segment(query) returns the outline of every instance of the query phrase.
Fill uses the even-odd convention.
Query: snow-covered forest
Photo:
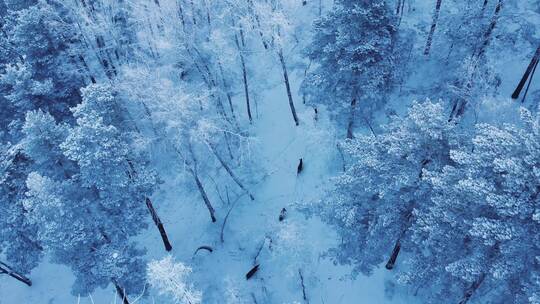
[[[534,74],[540,59],[540,0],[0,0],[0,304],[156,304],[244,303],[267,304],[421,304],[540,303],[540,78]]]

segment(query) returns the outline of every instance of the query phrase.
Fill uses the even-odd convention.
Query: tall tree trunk
[[[96,83],[96,79],[95,78],[92,74],[83,56],[79,54],[78,57],[79,60],[83,66],[87,73],[92,83],[94,84]]]
[[[396,15],[399,15],[401,7],[401,2],[404,0],[397,0],[396,3]]]
[[[466,304],[470,299],[475,292],[480,286],[484,280],[486,275],[483,272],[478,279],[474,282],[471,285],[465,292],[462,298],[459,302],[459,304]]]
[[[202,183],[199,178],[197,172],[190,168],[191,169],[189,169],[193,176],[195,180],[198,189],[209,212],[212,222],[216,222],[215,211],[211,203],[203,186]]]
[[[25,284],[32,287],[32,283],[30,279],[24,275],[11,269],[8,265],[2,262],[0,262],[0,274],[6,274]]]
[[[429,55],[430,50],[432,43],[433,37],[437,24],[440,13],[441,3],[442,5],[442,0],[436,0],[436,5],[430,30],[428,36],[426,44],[424,51],[424,55]]]
[[[350,112],[348,124],[347,129],[347,134],[346,138],[349,139],[353,139],[354,137],[354,123],[356,111],[357,98],[355,95],[351,101],[350,108]]]
[[[234,173],[220,155],[213,144],[209,142],[207,142],[208,145],[215,156],[223,167],[238,186],[249,196],[252,201],[255,199],[248,189],[244,186],[240,180]]]
[[[252,118],[250,102],[249,93],[249,89],[247,76],[247,72],[244,55],[243,54],[237,34],[235,34],[235,43],[237,47],[238,50],[241,63],[243,77],[244,93],[246,101],[247,111],[248,117],[251,124],[252,122]]]
[[[482,17],[486,9],[488,4],[488,0],[484,0],[481,11],[482,13]]]
[[[232,117],[235,126],[239,131],[238,121],[234,110],[234,106],[233,106],[231,94],[228,83],[227,83],[222,65],[220,61],[218,61],[219,68],[222,82],[227,98],[229,107]]]
[[[157,227],[159,231],[163,241],[166,251],[172,250],[172,247],[169,241],[165,230],[160,218],[155,210],[151,201],[147,196],[145,200],[146,205],[149,211],[153,221]],[[128,173],[128,177],[130,181],[136,176],[137,172],[132,162],[128,159],[126,159],[127,164],[128,162],[129,168]]]
[[[167,251],[171,251],[172,247],[169,241],[167,234],[161,221],[157,213],[154,208],[152,202],[147,196],[146,201],[146,205],[151,215],[153,221],[157,227],[159,231],[166,250]]]
[[[299,124],[299,120],[297,116],[292,96],[287,70],[284,58],[282,48],[280,47],[278,51],[278,54],[282,68],[288,97],[289,104],[292,114],[294,120],[297,127]]]
[[[484,53],[486,49],[490,42],[493,31],[496,27],[503,4],[503,0],[499,0],[496,7],[489,26],[488,29],[484,35],[483,40],[483,42],[478,52],[478,53],[477,57],[480,58]]]
[[[268,44],[265,39],[264,35],[261,29],[260,19],[258,15],[256,13],[253,7],[254,7],[253,1],[251,0],[247,0],[249,13],[256,23],[260,38],[264,48],[265,49],[267,50],[269,48]]]
[[[192,13],[192,21],[195,26],[197,24],[196,15],[195,7],[194,2],[193,0],[190,0],[190,4]]]
[[[391,270],[393,269],[398,256],[401,248],[401,241],[399,238],[396,242],[389,259],[386,264],[385,267],[386,269]]]
[[[391,270],[393,269],[401,249],[401,242],[411,224],[414,208],[415,210],[416,203],[413,201],[409,207],[407,213],[405,214],[403,227],[396,241],[393,249],[388,261],[385,266],[386,269]],[[418,181],[422,178],[423,173],[423,169],[430,163],[431,163],[431,159],[424,158],[420,163],[420,169],[418,173]]]
[[[209,212],[211,217],[212,222],[216,222],[215,211],[207,195],[203,185],[198,176],[197,169],[197,161],[192,150],[191,146],[190,144],[188,149],[191,156],[191,161],[187,159],[178,147],[172,145],[173,148],[185,163],[187,169],[191,174],[194,178],[198,189]]]
[[[117,292],[118,296],[122,299],[122,303],[125,304],[130,304],[127,297],[127,294],[126,294],[124,289],[113,279],[113,283]]]
[[[521,102],[524,103],[528,92],[534,76],[536,69],[538,65],[538,60],[537,60],[535,65],[529,78],[529,80],[526,88],[522,98]]]
[[[540,46],[539,46],[536,51],[527,68],[525,72],[513,93],[511,97],[514,99],[518,98],[523,88],[529,77],[534,69],[535,65],[536,65],[540,58]]]
[[[183,0],[177,0],[178,11],[178,15],[180,18],[182,26],[182,30],[185,34],[186,30],[186,23],[183,11],[181,1]]]
[[[396,15],[398,18],[398,27],[401,23],[404,11],[405,0],[398,0],[396,3]]]

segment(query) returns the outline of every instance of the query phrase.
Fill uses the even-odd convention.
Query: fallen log
[[[258,264],[254,266],[246,275],[246,280],[249,280],[259,269],[260,264]]]

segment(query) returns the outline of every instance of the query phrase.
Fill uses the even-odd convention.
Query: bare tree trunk
[[[394,266],[398,256],[401,248],[401,243],[399,238],[396,242],[391,254],[391,255],[385,266],[386,269],[391,270],[392,270]]]
[[[197,24],[196,15],[195,6],[193,0],[190,0],[191,9],[192,13],[192,21],[195,26]]]
[[[486,49],[489,44],[493,31],[495,28],[503,5],[503,1],[499,0],[495,9],[490,25],[483,38],[483,42],[478,52],[478,53],[477,57],[480,58],[484,53]]]
[[[518,98],[524,86],[539,60],[540,58],[540,46],[539,46],[536,51],[527,68],[525,72],[513,93],[511,97],[514,99]]]
[[[227,164],[219,154],[215,147],[212,143],[208,142],[207,143],[210,148],[210,149],[215,156],[223,167],[238,186],[249,196],[252,201],[255,199],[253,195],[250,192],[242,183],[239,178],[238,178]]]
[[[166,250],[167,251],[171,251],[172,247],[169,241],[167,234],[161,221],[157,213],[154,208],[152,202],[147,196],[146,201],[146,205],[152,217],[152,219],[157,227],[159,231]]]
[[[6,274],[25,284],[29,286],[29,287],[33,285],[30,279],[24,275],[11,269],[8,265],[2,262],[0,262],[0,274]]]
[[[442,5],[442,0],[436,0],[436,5],[430,30],[427,40],[424,52],[424,55],[429,55],[430,50],[432,43],[433,37],[436,27],[440,13],[441,3]]]
[[[302,272],[300,268],[298,270],[298,274],[299,274],[302,291],[304,303],[309,304],[309,301],[307,297],[306,290],[303,273]]]
[[[227,97],[228,103],[232,117],[234,123],[236,128],[239,129],[238,124],[238,120],[237,120],[232,101],[231,92],[230,92],[228,84],[226,80],[221,62],[218,62],[222,83]]]
[[[482,13],[482,17],[484,13],[488,4],[488,0],[484,0],[481,11]]]
[[[195,180],[198,189],[209,212],[212,222],[216,222],[215,211],[209,199],[201,181],[200,180],[196,171],[190,168],[189,169]]]
[[[96,79],[95,78],[92,74],[83,56],[79,54],[78,57],[79,60],[83,66],[87,73],[92,83],[94,84],[96,83]]]
[[[478,279],[474,282],[471,285],[465,292],[465,293],[462,298],[459,302],[459,304],[466,304],[470,299],[474,293],[480,286],[484,280],[485,279],[485,275],[483,272]]]
[[[264,37],[264,35],[261,29],[260,19],[258,15],[255,12],[253,8],[254,5],[252,0],[247,0],[249,12],[252,17],[257,25],[258,30],[260,38],[264,48],[267,50],[269,47]]]
[[[183,0],[177,0],[178,12],[178,14],[181,20],[182,28],[182,29],[185,34],[186,30],[186,24],[184,15],[181,2]]]
[[[239,53],[241,64],[243,76],[244,92],[246,101],[247,111],[248,117],[251,124],[252,122],[252,118],[250,102],[249,93],[249,89],[247,75],[247,71],[246,67],[245,60],[239,40],[237,35],[235,33],[235,43],[237,47]]]
[[[153,221],[157,227],[159,231],[163,241],[166,251],[168,251],[172,250],[172,247],[168,239],[168,237],[165,230],[163,225],[151,201],[147,196],[145,200],[146,205],[149,211]],[[130,160],[126,159],[127,164],[128,162],[129,168],[128,173],[128,177],[131,181],[133,178],[137,173],[133,164]]]
[[[405,0],[398,0],[396,3],[396,16],[398,16],[398,26],[400,25],[403,15],[404,8],[405,2]]]
[[[216,222],[215,211],[209,199],[201,181],[198,176],[197,169],[197,161],[193,153],[191,146],[189,148],[189,152],[192,158],[192,161],[188,160],[184,155],[177,147],[173,145],[174,150],[175,150],[184,162],[186,166],[188,171],[191,173],[195,180],[196,184],[205,204],[209,211],[211,218],[212,222]]]
[[[297,116],[293,100],[292,95],[291,89],[286,66],[283,54],[283,51],[281,47],[280,47],[278,51],[278,55],[280,60],[283,72],[284,78],[284,80],[286,87],[289,103],[290,108],[296,125],[297,127],[299,124],[299,120]]]
[[[118,296],[122,299],[122,303],[125,304],[130,304],[127,297],[127,294],[126,294],[124,289],[113,279],[113,283],[117,292]]]
[[[351,101],[350,109],[350,113],[349,118],[347,129],[347,134],[346,138],[349,139],[353,139],[354,137],[354,133],[353,135],[354,129],[354,123],[356,111],[356,109],[357,99],[355,95]]]
[[[414,209],[416,204],[415,204],[414,200],[409,207],[407,212],[404,218],[404,223],[401,229],[402,229],[396,241],[393,249],[388,261],[385,266],[386,269],[391,270],[393,269],[401,249],[401,241],[405,235],[411,224]],[[429,159],[423,159],[420,164],[420,169],[418,175],[418,179],[422,179],[423,169],[432,161]]]
[[[528,92],[534,76],[536,69],[538,65],[538,61],[536,61],[536,63],[529,78],[529,80],[526,88],[522,98],[521,102],[524,103]]]

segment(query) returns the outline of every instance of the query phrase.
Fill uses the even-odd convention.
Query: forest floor
[[[193,268],[193,272],[189,279],[197,289],[203,291],[203,303],[244,303],[379,304],[418,303],[418,299],[393,283],[392,274],[381,267],[368,277],[361,275],[351,277],[351,266],[335,265],[324,253],[339,242],[339,238],[333,229],[316,218],[308,218],[296,208],[314,202],[322,196],[329,185],[329,179],[340,171],[341,161],[335,144],[344,134],[343,130],[335,130],[326,110],[320,107],[317,120],[312,107],[303,105],[298,90],[303,77],[303,69],[292,64],[290,73],[294,99],[301,125],[295,126],[290,112],[281,72],[276,58],[264,54],[259,61],[250,63],[258,71],[252,80],[264,84],[255,97],[254,122],[249,132],[253,139],[251,162],[258,167],[251,170],[249,180],[246,184],[255,197],[254,202],[245,196],[231,195],[240,191],[233,189],[228,202],[225,194],[216,190],[228,177],[223,173],[216,181],[207,176],[201,176],[215,205],[218,220],[215,224],[210,221],[202,200],[192,185],[187,185],[177,161],[170,154],[155,152],[153,157],[164,183],[152,198],[171,239],[175,259]],[[98,290],[91,295],[72,296],[70,292],[74,277],[67,267],[45,261],[30,274],[34,285],[30,288],[4,275],[0,282],[0,304],[93,304],[120,303],[112,286]],[[147,248],[147,260],[159,259],[166,255],[155,227],[151,226],[138,239],[138,243]],[[504,80],[501,91],[506,95],[526,62],[506,62],[504,67],[496,67],[513,81]],[[146,298],[132,299],[130,303],[170,303],[167,299],[151,290]],[[244,117],[243,96],[239,95],[235,97],[238,115]],[[246,280],[245,275],[257,263],[261,267],[250,280]],[[278,219],[282,207],[287,209],[287,216],[281,223]],[[297,176],[297,167],[300,157],[304,162],[304,170]],[[213,247],[213,252],[202,250],[195,254],[196,249],[203,245]],[[230,209],[229,215],[221,237],[223,222]],[[431,6],[421,10],[430,13]]]
[[[307,218],[295,208],[299,205],[314,202],[324,194],[329,178],[340,170],[341,162],[336,149],[337,135],[324,109],[319,109],[317,121],[312,107],[303,105],[298,89],[303,71],[292,71],[293,96],[301,122],[299,126],[294,125],[280,71],[276,63],[266,63],[261,67],[265,75],[274,75],[265,81],[267,89],[257,95],[256,113],[251,133],[254,139],[251,158],[259,167],[253,174],[255,182],[248,184],[255,197],[253,202],[245,195],[229,202],[219,202],[218,196],[226,194],[210,191],[216,205],[218,222],[211,224],[199,194],[185,191],[185,183],[174,174],[175,169],[165,170],[164,183],[153,199],[171,239],[175,259],[193,267],[193,273],[189,278],[197,289],[203,291],[203,303],[374,303],[411,303],[415,301],[391,283],[390,274],[382,268],[369,277],[362,276],[350,277],[351,267],[336,265],[323,254],[338,241],[338,236],[332,229],[316,218]],[[80,298],[70,295],[70,287],[74,279],[68,268],[44,262],[32,272],[33,286],[29,288],[6,277],[0,283],[0,303],[57,304],[93,303],[98,304],[119,303],[112,287],[96,291],[91,298],[82,294]],[[165,255],[159,236],[152,226],[138,240],[148,249],[147,259],[158,259]],[[168,303],[167,299],[151,291],[147,298],[131,299],[131,303]],[[154,154],[158,167],[168,168],[174,160]],[[258,272],[248,281],[244,275],[256,264],[261,264]],[[212,246],[212,253],[203,250],[194,255],[195,250],[202,245]],[[223,244],[220,236],[224,218],[231,209],[223,234]],[[287,216],[281,223],[278,219],[282,207],[287,209]],[[297,167],[300,157],[304,162],[304,170],[297,176]],[[203,176],[204,180],[211,184],[207,177]]]

